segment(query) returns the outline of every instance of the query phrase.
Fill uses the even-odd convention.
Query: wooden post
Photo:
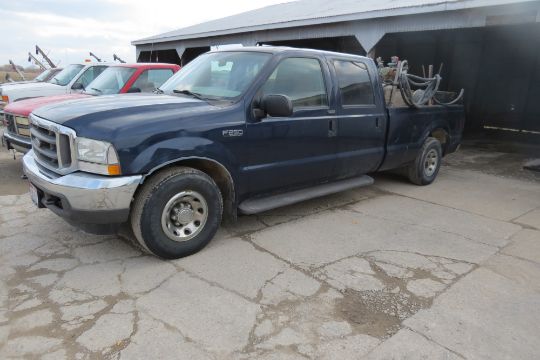
[[[434,67],[433,65],[429,65],[428,70],[428,78],[432,78],[434,74],[433,73]],[[433,101],[431,98],[428,103],[429,106],[433,105]]]

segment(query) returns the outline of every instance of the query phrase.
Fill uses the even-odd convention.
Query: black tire
[[[192,168],[182,167],[176,167],[164,170],[149,178],[136,196],[132,209],[130,219],[131,225],[135,238],[144,250],[159,257],[167,259],[176,259],[196,253],[206,246],[214,236],[220,225],[223,212],[223,200],[219,189],[211,177],[200,171]],[[206,207],[207,216],[203,223],[199,222],[200,227],[193,232],[194,237],[183,241],[171,240],[172,232],[169,227],[169,235],[166,234],[167,226],[162,226],[162,217],[170,213],[164,210],[176,196],[184,192],[193,192],[202,197]],[[192,210],[192,214],[196,212]]]
[[[420,185],[429,185],[434,181],[438,174],[442,160],[442,147],[440,142],[436,138],[429,137],[425,141],[414,162],[409,165],[407,169],[408,178],[413,184]],[[434,160],[437,164],[432,164]]]

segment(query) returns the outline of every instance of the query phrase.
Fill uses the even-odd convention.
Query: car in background
[[[61,68],[49,68],[51,69],[46,69],[33,79],[31,80],[20,81],[8,82],[0,84],[0,88],[7,88],[5,87],[21,84],[36,83],[41,82],[45,82],[51,79],[59,72],[63,69]]]
[[[39,107],[50,104],[94,96],[126,93],[151,92],[160,86],[180,69],[180,65],[156,63],[135,63],[133,64],[118,64],[111,66],[106,69],[80,93],[41,97],[11,103],[4,108],[4,124],[6,128],[3,136],[5,145],[9,149],[14,149],[21,152],[26,152],[31,149],[31,142],[28,118],[30,113]]]
[[[0,104],[0,110],[10,103],[26,99],[38,97],[82,92],[86,87],[91,82],[111,64],[103,63],[86,63],[84,64],[70,64],[47,81],[34,83],[25,83],[8,86],[0,86],[0,93],[1,99]]]

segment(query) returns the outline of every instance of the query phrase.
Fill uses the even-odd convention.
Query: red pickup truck
[[[4,132],[4,142],[8,149],[14,149],[21,152],[28,152],[31,148],[31,143],[28,116],[34,110],[45,105],[94,96],[126,93],[151,92],[160,86],[181,68],[174,64],[150,63],[135,63],[133,64],[119,64],[108,67],[85,88],[83,93],[40,97],[14,102],[4,107],[4,124],[7,128]]]

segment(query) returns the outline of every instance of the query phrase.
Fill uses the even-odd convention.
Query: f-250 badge
[[[243,130],[241,129],[232,129],[228,130],[222,130],[222,136],[225,137],[238,137],[243,136]]]

